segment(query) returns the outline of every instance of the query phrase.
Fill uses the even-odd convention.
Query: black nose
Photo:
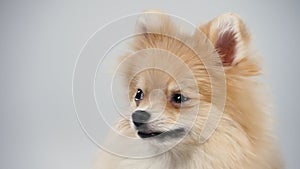
[[[140,110],[136,111],[132,114],[132,119],[135,126],[138,127],[142,125],[147,122],[150,118],[150,114],[148,112]]]

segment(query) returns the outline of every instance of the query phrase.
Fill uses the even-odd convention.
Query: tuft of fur
[[[189,132],[176,146],[169,150],[153,157],[139,159],[120,157],[104,152],[99,159],[97,169],[206,169],[282,169],[283,167],[272,133],[272,127],[270,113],[270,102],[263,83],[257,78],[261,73],[261,69],[257,55],[250,50],[250,34],[240,17],[231,13],[222,15],[199,27],[193,35],[184,34],[177,29],[180,25],[175,25],[166,14],[151,11],[144,14],[138,19],[136,32],[140,34],[135,37],[131,45],[132,52],[125,55],[122,59],[122,69],[129,87],[128,95],[132,106],[131,110],[143,109],[152,112],[164,112],[158,116],[160,123],[152,127],[164,130],[174,127],[178,118],[184,118],[180,125],[188,125],[192,119],[196,121]],[[223,113],[217,127],[209,138],[203,143],[199,143],[199,136],[209,115],[209,111],[212,107]],[[192,98],[190,105],[179,109],[171,105],[166,98],[178,85],[186,95]],[[139,139],[131,123],[129,111],[128,118],[121,119],[115,128],[126,136]],[[150,95],[137,107],[133,100],[137,88],[143,88]],[[158,142],[143,141],[144,146],[151,150],[158,150],[172,141]],[[213,93],[219,97],[225,97],[224,108],[214,105],[212,99]],[[218,84],[222,84],[225,79],[225,96],[219,91]],[[122,151],[131,151],[135,145],[131,147],[121,146]],[[115,139],[110,144],[119,144],[122,140]],[[193,116],[188,113],[197,110],[198,116]],[[216,85],[216,90],[212,91],[212,85]],[[153,93],[157,88],[162,92]],[[213,79],[216,84],[211,84]]]

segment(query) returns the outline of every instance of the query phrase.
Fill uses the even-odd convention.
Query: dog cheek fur
[[[250,50],[249,44],[250,36],[246,29],[244,24],[239,17],[232,14],[226,14],[214,20],[221,26],[223,17],[228,17],[235,20],[234,21],[231,26],[239,30],[235,35],[239,36],[234,38],[237,42],[235,52],[238,55],[229,66],[227,62],[224,66],[226,81],[226,100],[224,114],[218,127],[213,135],[204,146],[206,150],[216,148],[210,152],[219,152],[211,154],[212,158],[221,155],[219,159],[224,158],[223,165],[228,164],[224,168],[247,168],[268,168],[272,169],[277,168],[282,168],[282,166],[278,151],[272,135],[272,121],[269,115],[271,111],[271,107],[269,95],[267,88],[260,80],[257,76],[262,73],[259,63],[260,61],[258,56]],[[213,42],[217,42],[215,31],[209,31],[215,26],[213,21],[201,28]],[[232,27],[230,31],[235,31]]]

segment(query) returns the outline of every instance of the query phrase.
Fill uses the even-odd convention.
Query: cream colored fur
[[[176,139],[168,139],[160,143],[160,140],[143,140],[137,136],[130,117],[132,111],[142,109],[151,112],[155,118],[152,127],[158,130],[168,130],[179,126],[191,129],[187,134],[176,146],[169,150],[153,157],[137,159],[121,157],[108,153],[102,153],[97,161],[96,169],[283,169],[282,163],[272,133],[272,127],[270,113],[270,103],[264,86],[257,77],[261,72],[259,61],[250,48],[250,35],[240,17],[234,14],[224,14],[199,27],[192,36],[177,29],[180,25],[175,25],[167,15],[157,12],[153,16],[152,12],[141,15],[137,22],[137,33],[142,33],[134,39],[132,45],[132,53],[125,54],[122,60],[122,69],[127,81],[124,83],[129,85],[129,98],[131,102],[131,107],[127,118],[121,119],[115,128],[122,134],[129,137],[142,140],[143,145],[125,144],[121,137],[113,137],[109,139],[108,144],[118,147],[124,152],[137,151],[158,151],[174,143]],[[200,143],[200,134],[205,124],[209,110],[213,107],[217,111],[222,111],[223,115],[217,127],[212,134],[204,143]],[[181,89],[180,91],[191,98],[190,102],[178,109],[168,102],[168,95],[177,88]],[[228,36],[234,35],[232,46],[226,46],[234,49],[233,58],[225,58],[227,54],[233,54],[223,48],[222,35],[231,32]],[[215,95],[225,98],[225,104],[223,108],[212,103],[212,77],[214,77],[217,88]],[[137,88],[143,88],[145,92],[145,99],[137,107],[134,101],[134,96]],[[223,82],[226,86],[224,97],[217,85]],[[221,48],[216,50],[215,44],[220,43]],[[197,110],[197,116],[192,115]],[[215,70],[209,73],[208,69]],[[223,60],[223,66],[219,59]],[[177,119],[183,119],[179,123]],[[168,36],[178,37],[175,39]],[[194,124],[190,126],[194,119]]]

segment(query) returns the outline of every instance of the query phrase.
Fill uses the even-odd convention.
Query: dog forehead
[[[151,68],[152,69],[147,69],[141,72],[137,75],[138,86],[147,86],[148,89],[164,89],[172,80],[172,76],[169,74],[163,71],[163,70]]]
[[[166,91],[174,91],[191,90],[195,90],[196,87],[197,89],[197,84],[196,80],[191,74],[187,72],[183,72],[175,74],[170,74],[162,70],[154,69],[148,69],[138,74],[135,80],[137,81],[137,86],[147,88],[148,90],[152,90],[159,89]]]
[[[146,49],[138,52],[134,54],[129,58],[127,63],[131,64],[130,65],[131,70],[136,74],[143,71],[148,70],[149,70],[150,73],[152,70],[160,70],[164,72],[170,76],[174,77],[178,76],[182,76],[183,72],[189,72],[191,69],[189,64],[187,63],[186,58],[190,58],[192,57],[187,57],[175,54],[175,53],[161,49]],[[158,71],[154,72],[157,73],[161,73]]]

